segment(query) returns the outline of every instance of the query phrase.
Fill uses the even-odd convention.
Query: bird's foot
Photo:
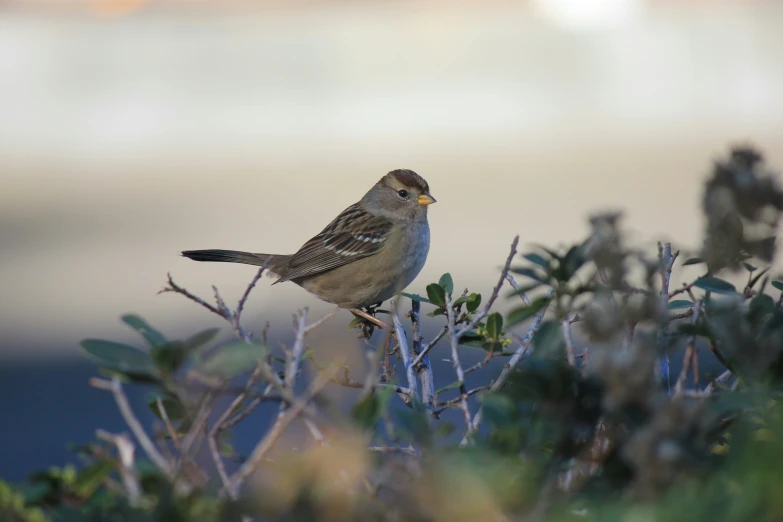
[[[362,331],[362,337],[369,339],[374,331],[375,327],[388,330],[390,328],[388,324],[374,316],[377,311],[376,305],[372,307],[367,307],[366,311],[359,309],[351,309],[349,310],[356,318],[361,320],[357,324],[361,325]]]

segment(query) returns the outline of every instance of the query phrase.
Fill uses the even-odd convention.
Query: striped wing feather
[[[359,204],[355,204],[345,210],[321,232],[306,243],[289,259],[287,272],[278,282],[319,274],[376,253],[382,248],[393,223],[387,218],[372,215],[360,208]]]

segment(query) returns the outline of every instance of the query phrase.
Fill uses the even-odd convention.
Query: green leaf
[[[188,352],[181,342],[173,342],[165,345],[152,348],[150,354],[156,366],[161,373],[168,374],[174,374],[188,357]]]
[[[692,308],[695,304],[689,300],[673,300],[668,303],[668,309],[671,310],[675,309]]]
[[[360,317],[356,317],[350,321],[348,327],[350,329],[352,329],[356,327],[364,322],[364,319]]]
[[[503,348],[503,343],[496,341],[485,341],[481,347],[488,352],[494,353],[498,353],[502,352]]]
[[[477,311],[481,303],[482,299],[481,294],[471,293],[470,298],[466,305],[466,307],[469,313],[473,313]]]
[[[183,343],[184,346],[188,351],[202,346],[210,342],[216,337],[220,330],[219,328],[209,328],[199,332],[186,339]]]
[[[536,253],[529,253],[523,255],[524,258],[533,263],[539,266],[544,269],[544,271],[548,272],[550,268],[550,262],[542,256]]]
[[[442,307],[437,308],[426,315],[430,317],[435,317],[439,315],[446,315],[446,309]]]
[[[736,289],[734,285],[724,280],[714,277],[706,276],[708,277],[701,277],[694,282],[694,286],[702,289],[708,291],[719,294],[731,294],[736,293]]]
[[[445,292],[449,295],[451,295],[453,291],[454,287],[453,279],[450,273],[446,273],[441,276],[439,281],[439,285],[444,288]]]
[[[507,297],[513,297],[522,295],[526,295],[531,291],[541,286],[541,283],[536,281],[528,284],[520,286],[519,289],[515,289],[507,293]]]
[[[678,330],[681,334],[688,335],[699,336],[711,339],[713,338],[712,334],[709,328],[700,324],[684,323],[677,326]]]
[[[753,276],[748,285],[752,289],[755,285],[761,278],[765,273],[769,271],[771,267],[767,267],[762,270],[758,272],[755,276]]]
[[[140,316],[132,314],[128,314],[121,317],[122,321],[142,335],[152,348],[164,345],[169,341],[159,332],[153,328],[143,319]]]
[[[757,323],[767,316],[775,313],[776,308],[774,299],[770,295],[764,294],[758,294],[750,300],[748,308],[748,319],[753,323]]]
[[[699,257],[692,257],[683,262],[682,266],[687,266],[692,265],[701,264],[705,262],[705,260]]]
[[[540,244],[534,243],[533,246],[544,252],[550,256],[551,258],[557,260],[559,263],[562,259],[556,252]]]
[[[428,299],[417,294],[406,293],[404,292],[400,294],[414,301],[427,303],[431,303],[432,302]]]
[[[186,416],[187,412],[186,408],[178,398],[170,394],[164,394],[153,392],[146,394],[145,398],[150,411],[158,418],[163,419],[157,404],[157,400],[160,399],[163,407],[167,415],[171,421],[176,421],[180,420]]]
[[[433,304],[440,307],[445,307],[446,301],[446,293],[444,288],[439,284],[429,284],[426,288],[429,300]]]
[[[364,397],[364,398],[355,404],[352,410],[352,416],[358,425],[365,429],[374,429],[381,418],[388,405],[391,395],[391,388],[384,388]]]
[[[549,297],[541,297],[531,302],[531,304],[516,308],[509,313],[507,319],[507,326],[510,327],[519,323],[533,316],[548,305],[549,301]]]
[[[503,317],[499,312],[495,312],[488,316],[487,321],[487,332],[489,337],[493,341],[498,341],[502,334],[503,322]]]
[[[114,469],[114,465],[112,461],[108,459],[102,459],[82,469],[79,473],[71,487],[78,497],[83,498],[90,497],[101,485],[105,479]]]
[[[570,248],[563,260],[561,266],[562,277],[561,282],[568,282],[573,276],[584,264],[587,260],[581,245],[575,245]]]
[[[460,387],[462,383],[459,381],[454,381],[448,385],[436,390],[435,394],[436,396],[443,392],[454,389],[456,389]]]
[[[783,282],[775,280],[770,282],[771,286],[772,286],[778,290],[783,291]]]
[[[511,268],[511,272],[520,275],[530,278],[543,284],[547,284],[549,279],[535,270],[528,268],[522,268]]]
[[[212,356],[208,358],[199,365],[200,372],[210,376],[222,378],[231,378],[253,369],[257,366],[258,362],[266,356],[268,351],[264,345],[258,344],[252,344],[241,342],[234,342],[219,348]]]
[[[460,338],[460,345],[474,347],[483,347],[485,340],[484,336],[478,334],[474,332],[468,332]]]
[[[485,417],[488,423],[497,426],[505,426],[511,423],[516,409],[512,400],[506,395],[498,393],[489,393],[482,396],[480,400]]]
[[[413,441],[426,446],[430,445],[432,438],[427,412],[420,401],[414,400],[411,408],[395,410],[397,421],[396,427],[400,430],[399,436],[404,439]]]
[[[452,306],[455,308],[458,306],[467,302],[470,300],[470,296],[466,295],[463,295],[458,298],[452,302]]]
[[[221,456],[233,462],[241,463],[245,461],[246,459],[237,453],[235,449],[231,443],[227,441],[220,441],[218,444],[218,450]]]
[[[80,343],[82,347],[96,362],[100,367],[126,374],[130,376],[157,377],[157,371],[149,354],[131,346],[106,340],[92,339],[85,339]]]

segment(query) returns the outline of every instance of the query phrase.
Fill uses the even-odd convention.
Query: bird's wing
[[[358,203],[346,209],[321,232],[302,246],[288,261],[288,270],[278,282],[290,280],[322,273],[364,257],[377,253],[383,246],[394,223],[387,218],[370,214],[361,208]]]

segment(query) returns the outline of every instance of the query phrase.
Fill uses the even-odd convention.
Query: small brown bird
[[[307,242],[294,255],[277,255],[226,250],[199,250],[183,251],[182,255],[197,261],[230,262],[262,266],[267,263],[268,270],[280,278],[274,283],[292,281],[323,300],[337,305],[341,308],[360,309],[381,303],[401,291],[413,281],[425,264],[429,248],[430,234],[427,218],[427,206],[436,201],[429,192],[429,186],[423,178],[411,170],[400,169],[391,171],[378,181],[358,202],[344,210],[322,231]]]

